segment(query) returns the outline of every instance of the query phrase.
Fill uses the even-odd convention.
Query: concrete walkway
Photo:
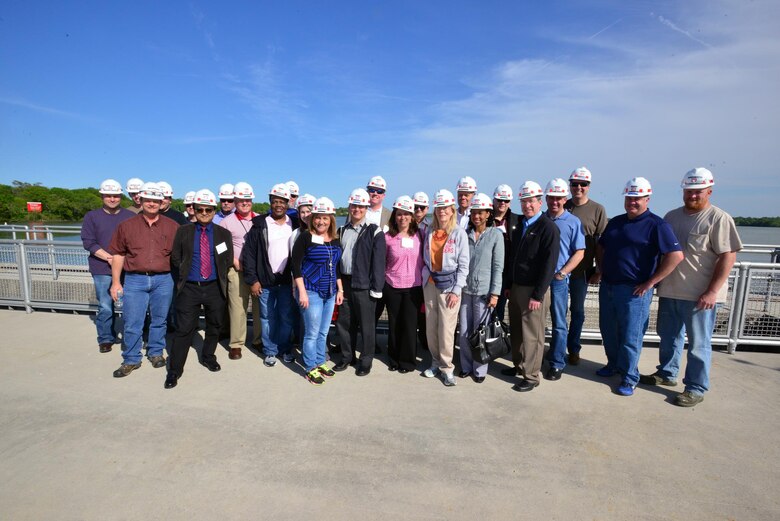
[[[670,397],[682,388],[639,388],[632,398],[619,397],[611,392],[612,381],[596,378],[593,372],[605,362],[601,347],[586,347],[579,367],[568,368],[560,382],[545,382],[530,394],[513,393],[511,380],[498,374],[507,362],[495,363],[483,385],[460,379],[456,388],[445,388],[440,381],[388,372],[380,359],[365,379],[343,372],[319,388],[304,382],[301,369],[264,367],[256,354],[231,362],[222,349],[217,353],[224,370],[214,375],[198,364],[193,351],[177,388],[164,391],[165,369],[154,369],[147,363],[123,380],[110,376],[120,362],[120,353],[98,354],[93,323],[88,316],[0,310],[0,426],[0,520],[220,519],[297,520],[522,520],[780,520],[780,354],[714,352],[712,390],[701,405],[691,409],[673,407]],[[640,363],[641,372],[652,372],[658,350],[647,347]]]

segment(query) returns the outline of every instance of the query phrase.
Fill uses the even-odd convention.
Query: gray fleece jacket
[[[444,291],[460,295],[463,287],[465,286],[467,276],[469,269],[469,257],[468,238],[466,232],[461,227],[456,227],[447,238],[443,250],[442,269],[440,273],[453,273],[455,277],[455,282],[451,289]],[[427,284],[429,278],[431,274],[431,244],[433,228],[429,226],[425,241],[423,250],[424,256],[424,265],[422,271],[422,277],[423,285]]]
[[[473,229],[468,231],[468,239],[470,260],[468,274],[463,292],[472,295],[484,296],[490,294],[500,295],[502,286],[502,276],[504,261],[504,239],[502,231],[493,227],[488,227],[475,242],[475,233]]]

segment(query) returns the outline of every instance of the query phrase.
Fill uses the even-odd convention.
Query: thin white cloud
[[[88,120],[89,118],[80,114],[38,104],[19,98],[14,98],[0,97],[0,102],[7,105],[14,106],[31,110],[38,112],[76,119],[83,120]]]
[[[684,30],[678,26],[670,20],[661,15],[657,15],[657,19],[660,23],[681,34],[685,36],[691,40],[704,46],[712,49],[712,45],[709,44],[694,36],[688,31]]]
[[[623,20],[621,17],[590,36],[585,39],[587,40],[591,40],[595,38],[616,25]]]

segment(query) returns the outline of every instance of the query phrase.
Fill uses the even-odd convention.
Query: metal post
[[[731,311],[731,315],[730,319],[732,324],[729,334],[728,354],[734,354],[742,333],[743,325],[744,309],[747,304],[746,299],[747,291],[747,287],[749,283],[749,274],[750,262],[744,262],[739,265],[735,287],[734,304]]]
[[[25,307],[27,313],[32,313],[33,309],[31,305],[31,294],[30,283],[29,268],[27,260],[26,251],[24,242],[19,242],[17,245],[17,253],[19,256],[19,268],[21,289]]]

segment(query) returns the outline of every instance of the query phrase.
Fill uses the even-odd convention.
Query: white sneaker
[[[453,373],[443,373],[443,381],[444,385],[449,387],[454,386],[456,385],[456,381]]]
[[[431,366],[431,367],[425,370],[422,374],[422,376],[428,378],[432,378],[439,372],[439,368],[436,366]]]
[[[271,367],[275,366],[277,362],[277,358],[272,355],[270,355],[265,357],[264,362],[263,362],[265,366],[270,367]]]

